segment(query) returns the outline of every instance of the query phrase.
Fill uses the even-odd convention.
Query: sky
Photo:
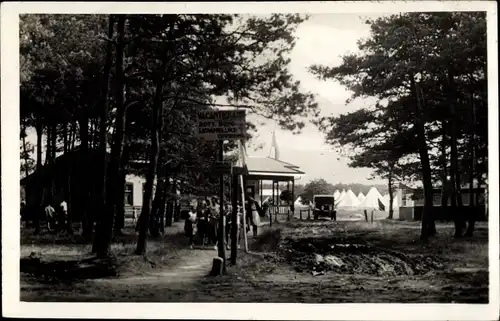
[[[295,79],[300,80],[303,90],[315,93],[321,116],[338,115],[356,110],[371,103],[371,100],[358,99],[347,105],[346,100],[351,96],[351,92],[337,82],[319,80],[307,71],[308,66],[315,64],[334,66],[341,64],[341,55],[358,52],[357,45],[357,40],[369,37],[369,26],[365,24],[366,18],[376,18],[383,15],[329,14],[316,14],[299,26],[296,31],[296,45],[291,54],[291,62],[289,68]],[[338,154],[330,146],[325,143],[324,136],[313,124],[308,123],[300,135],[295,135],[288,131],[276,128],[276,137],[280,153],[280,159],[298,166],[306,173],[301,179],[299,183],[306,183],[314,179],[322,178],[332,183],[352,183],[373,184],[386,183],[381,179],[369,180],[372,170],[368,169],[352,168],[348,167],[349,159]],[[251,144],[263,147],[259,150],[247,149],[249,156],[269,156],[272,139],[272,133],[276,126],[273,121],[265,120],[258,117],[253,117],[260,122],[264,122],[265,126],[260,126],[256,137]]]
[[[351,94],[346,88],[334,81],[327,81],[319,80],[307,71],[308,67],[314,64],[320,64],[330,66],[335,66],[341,64],[341,55],[358,52],[357,45],[357,40],[369,37],[369,26],[363,22],[368,18],[374,19],[384,14],[344,14],[314,14],[296,29],[296,45],[291,53],[290,71],[295,79],[300,81],[303,89],[316,94],[321,116],[338,115],[349,112],[370,104],[369,100],[357,99],[349,104],[345,103]],[[300,179],[300,183],[304,184],[314,179],[322,178],[334,184],[344,183],[382,184],[386,181],[378,179],[368,180],[373,170],[366,168],[352,168],[348,166],[349,160],[336,153],[329,145],[325,144],[324,135],[313,124],[307,123],[301,134],[295,135],[288,131],[277,128],[274,122],[251,115],[248,119],[259,125],[257,134],[247,149],[249,156],[269,156],[272,139],[272,133],[275,129],[280,153],[280,159],[298,166],[306,174]],[[36,144],[36,134],[32,129],[28,134],[28,139],[32,144]],[[254,150],[251,146],[261,146],[262,148]]]

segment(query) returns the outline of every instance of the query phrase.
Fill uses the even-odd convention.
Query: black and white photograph
[[[497,6],[495,2],[326,2],[110,3],[2,3],[2,207],[3,305],[12,315],[112,317],[207,317],[253,319],[388,319],[499,319],[498,102]],[[92,303],[186,303],[170,314],[170,307],[136,310],[128,305],[91,309]],[[224,303],[267,303],[234,309]],[[432,304],[434,312],[406,315]],[[54,303],[82,303],[58,311]],[[213,303],[209,310],[198,303]]]

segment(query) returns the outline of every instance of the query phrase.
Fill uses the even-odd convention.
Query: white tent
[[[383,196],[383,202],[386,207],[389,208],[390,202],[390,198],[389,194],[387,194]],[[398,206],[397,202],[397,198],[395,196],[393,199],[393,209],[396,209]]]
[[[297,209],[303,208],[307,208],[308,206],[309,205],[302,204],[302,200],[301,196],[299,196],[294,203],[294,207]]]
[[[389,204],[389,194],[384,194],[386,195],[383,195],[382,201],[385,206],[388,206]]]
[[[343,189],[339,196],[336,200],[337,201],[341,201],[346,194],[345,188],[344,191]]]
[[[340,196],[340,192],[337,190],[335,190],[334,195],[335,201],[337,201]]]
[[[349,189],[348,191],[340,201],[337,206],[338,207],[340,208],[345,207],[357,207],[360,203],[358,199],[354,193]]]
[[[365,195],[361,192],[360,192],[357,197],[361,204],[365,199],[366,198]]]
[[[379,200],[385,205],[383,197],[375,187],[372,187],[367,194],[365,199],[358,207],[362,208],[379,209]]]

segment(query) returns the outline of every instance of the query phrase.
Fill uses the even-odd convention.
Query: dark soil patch
[[[439,258],[433,256],[419,255],[408,256],[400,252],[373,246],[369,244],[347,243],[345,239],[340,243],[338,239],[326,238],[315,238],[295,239],[286,238],[279,246],[279,253],[297,272],[307,272],[315,274],[322,274],[327,271],[330,271],[343,274],[364,274],[380,276],[421,275],[434,270],[443,269],[443,264]]]
[[[114,259],[103,259],[91,258],[80,260],[66,260],[44,261],[34,253],[26,258],[22,258],[20,261],[20,272],[25,273],[34,277],[42,279],[49,282],[70,281],[74,280],[93,279],[117,276],[117,265]]]

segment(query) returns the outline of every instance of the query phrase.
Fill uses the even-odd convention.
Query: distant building
[[[68,203],[76,220],[81,216],[81,194],[87,192],[89,195],[90,201],[92,205],[97,196],[98,187],[97,184],[101,179],[99,172],[100,164],[100,160],[96,151],[91,151],[85,163],[87,167],[86,171],[81,170],[82,163],[81,160],[82,154],[78,148],[73,151],[64,154],[56,158],[54,164],[48,164],[43,166],[40,172],[36,171],[21,180],[21,193],[27,206],[32,208],[36,208],[40,204],[36,204],[38,194],[41,188],[43,204],[52,198],[52,203],[57,204],[64,198]],[[124,201],[125,206],[130,208],[135,207],[139,210],[142,206],[143,195],[145,180],[142,176],[132,173],[134,169],[143,169],[146,162],[132,161],[129,166],[132,170],[126,174],[125,180]],[[86,191],[83,190],[83,175],[86,175],[86,179],[90,185]]]
[[[399,205],[399,219],[404,220],[420,220],[421,214],[424,204],[424,200],[423,189],[412,187],[402,184],[400,184],[396,192],[396,198]],[[472,191],[474,195],[475,208],[477,208],[479,212],[486,212],[485,192],[487,187],[484,185],[480,187],[473,187]],[[445,215],[448,219],[451,214],[445,214],[441,215],[440,213],[445,211],[440,209],[442,205],[442,192],[441,188],[433,188],[433,206],[438,211],[436,215],[438,218]],[[460,193],[462,201],[463,207],[469,207],[469,196],[470,190],[468,185],[463,185]],[[447,206],[451,206],[451,198],[448,196]]]

